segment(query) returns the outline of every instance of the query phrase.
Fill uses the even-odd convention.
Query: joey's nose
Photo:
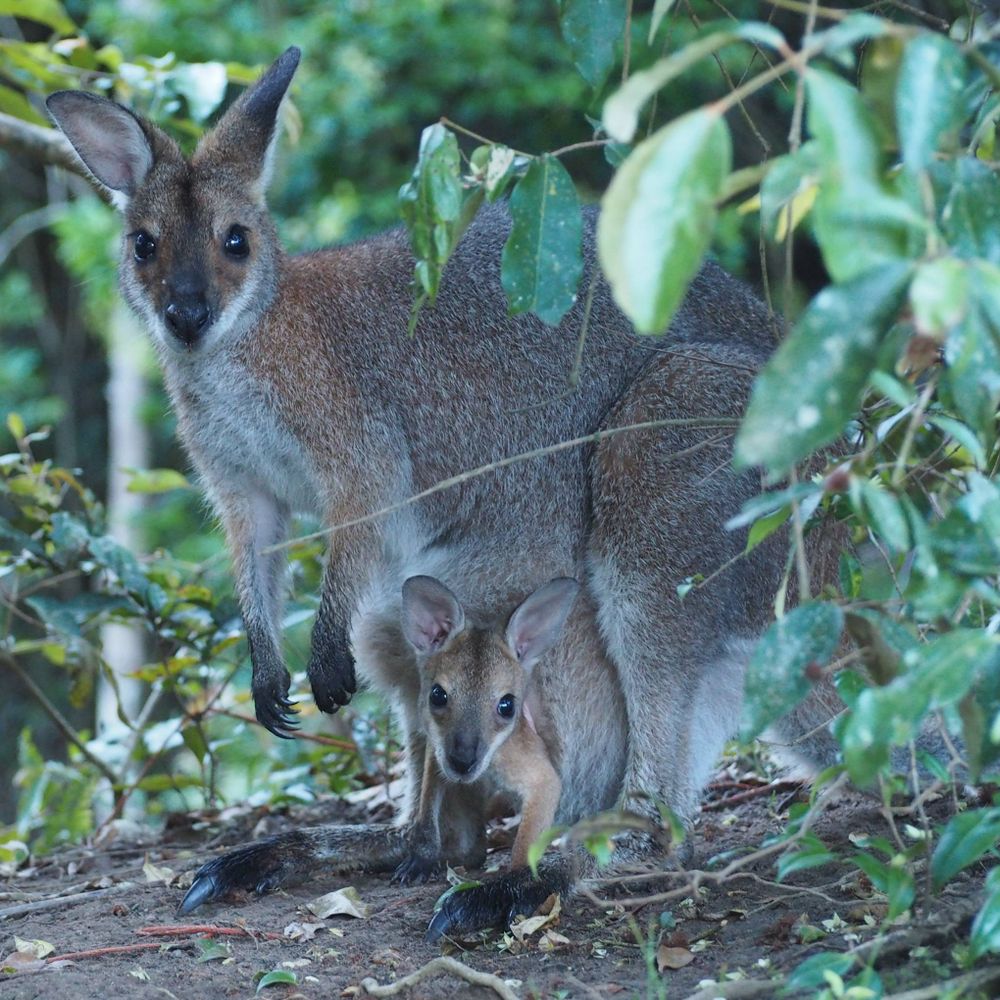
[[[169,302],[165,309],[165,320],[172,333],[187,344],[191,345],[196,341],[207,324],[209,319],[210,313],[208,306],[204,299],[199,298],[178,298]]]
[[[450,749],[447,756],[449,764],[456,774],[465,775],[472,771],[478,760],[479,740],[457,740]]]

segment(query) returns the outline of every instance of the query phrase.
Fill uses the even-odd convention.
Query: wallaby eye
[[[442,708],[446,706],[448,702],[448,694],[440,685],[436,684],[432,686],[429,696],[429,701],[431,706],[437,708]]]
[[[155,254],[156,246],[156,241],[148,232],[141,230],[135,234],[133,248],[134,255],[137,260],[143,261],[147,261]]]
[[[248,255],[250,248],[247,233],[243,227],[236,225],[229,230],[224,243],[224,248],[227,254],[233,257],[241,258]]]
[[[502,718],[509,719],[514,716],[515,706],[515,700],[513,694],[505,694],[499,701],[497,705],[497,712]]]

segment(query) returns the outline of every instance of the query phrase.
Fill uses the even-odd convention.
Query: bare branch
[[[49,165],[59,166],[86,178],[86,172],[81,161],[66,138],[55,128],[46,128],[33,124],[4,113],[0,113],[0,147],[25,155]]]

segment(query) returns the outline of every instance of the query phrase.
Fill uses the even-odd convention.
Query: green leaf
[[[796,706],[810,692],[813,682],[807,675],[807,669],[813,664],[823,666],[828,663],[837,646],[843,625],[843,613],[838,606],[828,603],[803,604],[772,624],[757,645],[747,670],[740,738],[745,741],[756,737],[768,726]]]
[[[278,969],[265,974],[259,979],[255,993],[259,994],[265,988],[275,985],[296,985],[298,982],[297,975],[292,971]]]
[[[964,57],[957,45],[942,34],[923,31],[910,40],[904,50],[896,91],[897,127],[904,166],[911,170],[921,170],[929,164],[936,151],[955,148],[958,132],[965,119],[965,106],[961,98],[966,82],[966,69]]]
[[[0,84],[0,112],[4,113],[36,125],[47,125],[46,120],[33,106],[23,94],[5,85]]]
[[[668,326],[711,241],[716,214],[715,203],[731,165],[731,141],[725,122],[715,111],[701,109],[678,118],[638,145],[616,174],[604,197],[598,232],[598,246],[601,263],[619,305],[641,333],[662,333]]]
[[[208,747],[205,740],[204,734],[200,727],[196,725],[189,725],[182,729],[182,738],[185,744],[198,760],[199,764],[203,762],[208,753]]]
[[[646,43],[651,45],[660,25],[665,17],[674,6],[675,0],[655,0],[652,12],[649,31]]]
[[[456,137],[439,122],[424,129],[421,136],[418,162],[409,181],[400,188],[399,197],[401,212],[408,228],[416,261],[415,272],[418,285],[432,302],[436,296],[444,266],[460,235],[458,227],[463,201],[459,150]]]
[[[792,332],[756,379],[748,408],[736,440],[735,463],[741,467],[763,463],[774,473],[784,472],[815,449],[836,439],[857,407],[870,372],[880,335],[896,314],[910,271],[906,265],[895,263],[841,285],[826,288],[813,299]]]
[[[749,530],[745,550],[746,554],[750,552],[783,526],[788,520],[791,514],[791,506],[783,506],[778,510],[755,521]]]
[[[600,87],[615,62],[615,48],[624,31],[626,6],[624,0],[559,0],[559,16],[561,30],[579,72],[595,88]]]
[[[224,960],[231,957],[232,953],[228,943],[215,941],[208,939],[200,938],[196,938],[195,941],[199,952],[196,962],[203,963],[220,960]]]
[[[565,832],[565,827],[555,826],[544,831],[529,847],[527,855],[527,863],[533,874],[537,877],[537,866],[546,849],[560,836]]]
[[[960,322],[968,310],[969,283],[970,270],[966,264],[956,258],[944,257],[923,263],[918,266],[909,290],[910,303],[918,332],[943,342],[948,331]]]
[[[8,16],[28,19],[52,28],[61,35],[69,35],[77,33],[78,29],[66,13],[61,3],[56,0],[0,0],[0,16]]]
[[[896,497],[878,483],[871,481],[864,481],[861,485],[861,492],[870,525],[877,536],[893,551],[901,553],[910,546],[910,538],[906,516]]]
[[[501,278],[512,313],[533,312],[547,324],[556,325],[575,302],[583,264],[581,253],[582,225],[579,200],[571,178],[557,158],[546,155],[535,160],[515,188],[510,200],[512,228],[502,253]]]
[[[126,491],[134,493],[155,494],[167,492],[174,489],[192,489],[191,484],[183,474],[176,470],[170,469],[149,469],[145,470],[130,470],[130,475]]]
[[[956,874],[969,865],[979,860],[996,845],[1000,837],[1000,808],[978,809],[959,814],[950,820],[943,831],[931,858],[931,871],[934,890],[938,891]]]
[[[808,99],[808,125],[821,151],[822,182],[811,217],[826,267],[837,283],[845,282],[891,262],[907,258],[910,231],[923,232],[927,227],[926,221],[903,200],[888,192],[882,182],[882,152],[875,123],[856,89],[832,74],[811,68],[806,75]]]
[[[986,883],[986,899],[971,925],[970,946],[973,959],[977,959],[988,952],[1000,952],[1000,869],[994,867],[988,875]]]
[[[25,424],[21,416],[15,412],[9,412],[6,418],[6,425],[8,430],[15,440],[19,441],[23,439],[27,433]]]
[[[782,991],[786,993],[827,985],[824,973],[830,971],[839,976],[845,976],[854,965],[854,960],[850,955],[830,953],[820,953],[809,958],[799,964],[789,976]]]
[[[956,160],[934,165],[930,173],[944,190],[939,196],[943,206],[941,213],[941,227],[945,237],[955,253],[964,257],[981,257],[995,265],[1000,265],[1000,183],[994,170],[974,157],[961,157]]]
[[[794,851],[783,855],[778,859],[777,870],[778,882],[783,881],[789,875],[795,872],[825,865],[837,859],[836,855],[827,849],[821,840],[815,834],[807,834],[797,845]]]
[[[783,212],[786,217],[791,213],[793,221],[797,221],[796,207],[813,192],[821,174],[819,143],[811,141],[803,144],[797,152],[776,158],[768,170],[760,186],[760,207],[762,227],[768,236],[778,238],[779,224]]]
[[[684,46],[674,54],[659,60],[647,69],[634,72],[605,103],[602,118],[605,130],[609,136],[619,142],[631,142],[638,128],[640,113],[645,103],[670,82],[696,63],[727,45],[739,40],[749,40],[759,45],[777,49],[786,43],[782,34],[775,27],[759,22],[746,22],[734,28],[727,26],[725,30],[710,32]]]

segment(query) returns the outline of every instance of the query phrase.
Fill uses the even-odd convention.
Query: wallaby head
[[[536,590],[515,609],[506,624],[483,627],[467,624],[464,609],[449,588],[429,576],[409,577],[403,586],[402,619],[403,633],[416,652],[421,676],[421,705],[428,740],[444,775],[453,781],[472,782],[482,775],[524,711],[524,697],[532,669],[548,649],[558,640],[580,586],[570,578],[555,579]]]
[[[46,100],[49,112],[99,186],[107,191],[125,219],[120,266],[121,287],[128,302],[146,321],[160,344],[182,352],[211,350],[230,334],[247,330],[268,306],[276,293],[280,245],[264,199],[274,149],[278,110],[299,61],[300,50],[290,47],[225,113],[215,128],[204,137],[190,158],[160,129],[110,100],[80,91],[57,91]]]

